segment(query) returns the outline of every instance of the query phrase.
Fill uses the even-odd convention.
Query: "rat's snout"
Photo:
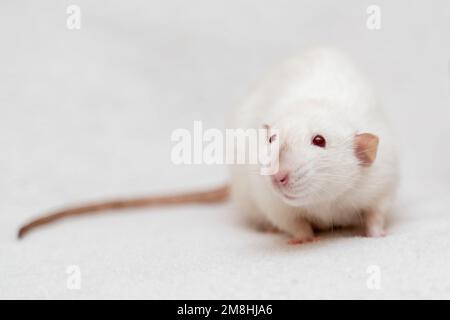
[[[289,180],[289,175],[288,171],[280,169],[276,174],[272,175],[272,181],[273,183],[278,185],[283,186],[287,184]]]

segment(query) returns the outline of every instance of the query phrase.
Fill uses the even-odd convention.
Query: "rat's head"
[[[335,199],[353,187],[363,172],[363,168],[371,166],[375,159],[378,143],[378,137],[369,133],[363,133],[357,134],[353,128],[336,114],[327,109],[316,106],[305,113],[296,111],[279,118],[272,123],[263,125],[268,129],[268,143],[273,143],[278,139],[277,143],[279,144],[278,171],[269,177],[271,186],[274,190],[286,203],[296,206],[317,204]],[[271,128],[276,128],[278,134],[271,133]]]

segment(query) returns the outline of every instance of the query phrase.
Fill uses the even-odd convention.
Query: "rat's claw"
[[[296,245],[310,243],[319,241],[321,239],[318,237],[310,237],[312,238],[298,239],[290,239],[288,242],[288,244],[292,245]]]

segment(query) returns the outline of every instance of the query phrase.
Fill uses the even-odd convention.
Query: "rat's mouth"
[[[301,199],[302,198],[302,194],[297,192],[298,191],[291,188],[294,186],[283,186],[276,183],[275,184],[272,180],[272,186],[275,192],[276,193],[283,199],[290,202],[297,201]]]
[[[283,190],[279,189],[280,194],[285,198],[289,200],[296,200],[300,197],[292,195],[291,195],[287,193]]]
[[[297,204],[301,202],[303,203],[306,199],[307,200],[310,194],[308,191],[308,188],[302,187],[304,188],[300,188],[292,189],[290,188],[276,187],[276,191],[280,196],[283,199],[287,202],[293,203],[294,202]]]
[[[286,199],[293,200],[297,199],[297,197],[292,196],[285,193],[282,193],[282,194]]]
[[[287,191],[288,191],[286,187],[284,187],[272,182],[272,185],[275,190],[275,192],[279,194],[281,197],[286,199],[287,200],[297,200],[298,198],[299,197],[288,193]]]

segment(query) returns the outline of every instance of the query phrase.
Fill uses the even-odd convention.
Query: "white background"
[[[325,1],[251,0],[229,1],[194,0],[146,1],[32,1],[2,0],[0,7],[0,298],[411,298],[450,297],[450,118],[449,109],[450,1]],[[352,56],[376,86],[393,125],[401,155],[402,180],[398,204],[398,215],[384,239],[367,239],[334,232],[318,243],[302,246],[287,246],[285,236],[257,232],[242,225],[232,205],[152,209],[69,220],[32,233],[21,242],[15,239],[18,226],[32,217],[63,205],[98,199],[206,188],[228,181],[226,168],[218,166],[174,166],[170,160],[170,133],[177,128],[192,129],[194,120],[202,120],[205,127],[224,127],[226,117],[252,84],[271,66],[313,45],[331,45],[342,49]],[[81,30],[69,31],[66,26],[68,4],[77,4],[82,10]],[[381,7],[381,30],[368,30],[366,9],[372,3]],[[77,264],[81,270],[81,290],[68,290],[66,267]],[[375,264],[381,269],[381,290],[369,290],[367,268]]]

